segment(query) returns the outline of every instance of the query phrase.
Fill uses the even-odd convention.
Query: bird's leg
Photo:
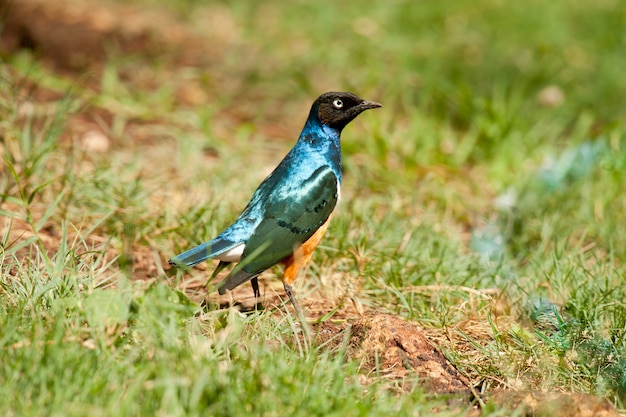
[[[258,277],[255,276],[250,280],[253,291],[255,299],[255,307],[257,310],[261,310],[263,308],[260,297],[261,297],[258,280]]]
[[[291,285],[285,282],[284,283],[284,290],[293,306],[296,313],[301,323],[303,329],[306,336],[310,338],[310,333],[306,319],[302,312],[296,299]]]
[[[292,286],[286,283],[284,283],[284,289],[289,299],[293,306],[295,311],[299,318],[302,318],[303,316],[302,312],[296,299],[293,290]]]
[[[259,298],[260,296],[260,292],[259,288],[258,277],[255,277],[251,279],[251,284],[255,298]]]
[[[310,341],[310,332],[304,315],[295,297],[292,286],[298,273],[301,268],[310,258],[310,254],[305,254],[301,245],[300,247],[295,250],[293,255],[286,259],[285,264],[285,268],[282,280],[285,292],[289,298],[300,321],[305,335]]]

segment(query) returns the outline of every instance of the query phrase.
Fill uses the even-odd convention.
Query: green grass
[[[312,100],[322,91],[342,89],[385,104],[383,109],[363,114],[342,134],[345,176],[340,208],[297,293],[304,294],[315,288],[353,293],[364,306],[415,320],[442,337],[440,347],[458,368],[486,387],[586,392],[606,398],[623,411],[626,386],[625,198],[626,139],[623,104],[626,39],[626,12],[616,0],[510,3],[489,0],[432,2],[291,2],[170,2],[141,0],[139,6],[166,10],[205,43],[193,65],[184,62],[172,46],[124,55],[112,44],[104,66],[78,78],[56,71],[30,51],[3,55],[0,70],[0,209],[2,228],[0,291],[0,411],[4,415],[390,415],[428,415],[435,406],[444,409],[439,415],[463,414],[417,388],[399,394],[392,380],[359,375],[358,363],[345,362],[341,353],[297,343],[292,316],[275,317],[268,312],[244,317],[229,311],[204,311],[176,287],[180,277],[166,277],[161,265],[168,257],[219,232],[244,205],[251,192],[294,142]],[[107,152],[89,152],[70,128],[86,113],[111,140]],[[131,280],[138,253],[154,265],[150,280]],[[197,95],[195,104],[177,98],[186,87]],[[42,100],[37,88],[50,92]]]

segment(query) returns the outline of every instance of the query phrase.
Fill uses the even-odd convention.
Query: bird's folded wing
[[[296,187],[290,187],[290,191],[284,195],[268,200],[265,215],[249,239],[246,243],[241,261],[220,287],[220,292],[226,289],[231,289],[243,283],[292,254],[297,247],[308,240],[327,220],[335,208],[338,198],[338,179],[329,166],[324,166],[315,171],[313,175]]]

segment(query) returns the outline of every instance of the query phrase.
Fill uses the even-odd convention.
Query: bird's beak
[[[364,110],[376,108],[383,107],[381,103],[370,101],[364,101],[360,103],[358,107],[362,110]]]

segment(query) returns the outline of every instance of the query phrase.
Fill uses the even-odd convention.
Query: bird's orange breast
[[[300,269],[309,262],[315,249],[319,244],[325,233],[329,225],[331,216],[326,221],[309,239],[297,248],[292,255],[286,258],[281,262],[285,267],[282,281],[283,283],[291,286],[295,280]]]

